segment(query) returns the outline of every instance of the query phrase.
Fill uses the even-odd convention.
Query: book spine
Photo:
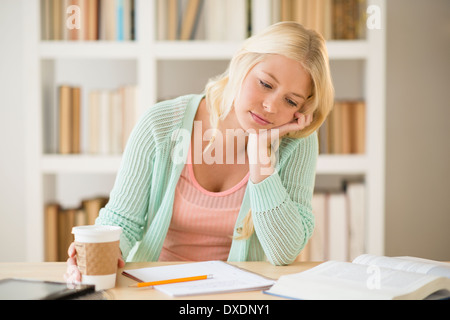
[[[193,32],[195,23],[197,18],[198,18],[198,12],[201,8],[200,3],[201,5],[200,0],[189,0],[188,4],[183,16],[182,25],[181,29],[180,40],[190,40]]]
[[[326,120],[319,129],[319,150],[321,154],[365,154],[366,134],[366,105],[364,101],[360,100],[353,100],[349,101],[336,101],[333,109]]]
[[[72,117],[72,96],[71,87],[63,85],[59,89],[59,154],[71,154],[72,134],[72,125],[71,121]]]
[[[168,40],[177,40],[178,36],[178,31],[177,33],[178,27],[178,7],[179,5],[177,0],[167,0],[168,2]]]
[[[55,262],[59,261],[58,244],[59,243],[58,238],[58,219],[60,208],[59,204],[55,203],[50,203],[45,206],[44,213],[45,211],[45,261],[50,262]]]
[[[125,39],[124,34],[124,0],[116,0],[116,20],[117,18],[116,25],[116,31],[117,39],[118,41],[122,41]]]

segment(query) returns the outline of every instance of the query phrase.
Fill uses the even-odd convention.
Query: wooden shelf
[[[138,42],[134,41],[123,42],[103,41],[42,41],[39,45],[39,54],[42,59],[65,59],[69,58],[86,59],[92,58],[113,59],[135,59],[139,57],[142,45]],[[165,60],[227,60],[231,58],[235,52],[239,49],[241,42],[226,42],[220,41],[216,42],[202,41],[159,41],[154,44],[154,55],[156,59]],[[348,40],[336,41],[327,41],[327,46],[330,59],[341,59],[345,60],[362,59],[367,59],[369,55],[369,46],[366,40]]]
[[[39,45],[39,56],[43,59],[66,59],[70,58],[83,59],[136,59],[139,55],[139,44],[135,42],[122,42],[100,41],[92,41],[88,42],[76,41],[42,41]]]
[[[59,155],[44,155],[42,158],[41,169],[44,174],[66,174],[87,173],[116,174],[119,168],[122,156],[118,155],[105,156],[95,155]]]
[[[52,154],[42,156],[41,169],[44,174],[64,174],[87,173],[97,173],[116,174],[120,165],[122,155],[66,155]],[[320,155],[318,159],[317,168],[317,174],[364,175],[367,171],[368,163],[366,155]]]
[[[367,173],[368,167],[368,158],[364,155],[320,155],[318,159],[317,166],[316,170],[317,174],[326,174],[349,175],[363,175]]]

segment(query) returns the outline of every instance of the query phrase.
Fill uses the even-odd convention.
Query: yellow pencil
[[[188,277],[172,279],[164,280],[149,282],[143,282],[132,285],[129,286],[131,287],[139,287],[137,288],[152,286],[168,284],[192,281],[209,279],[213,278],[213,275],[202,275],[198,276]]]

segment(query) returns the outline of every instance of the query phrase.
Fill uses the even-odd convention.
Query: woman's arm
[[[152,166],[156,148],[152,127],[153,119],[152,112],[149,110],[140,120],[134,128],[129,138],[124,152],[123,157],[108,204],[100,210],[100,214],[96,221],[96,224],[103,225],[116,225],[123,228],[120,244],[123,257],[126,258],[134,244],[142,238],[148,210],[148,202],[151,186]]]
[[[312,211],[311,202],[314,188],[316,163],[318,154],[318,147],[317,134],[315,133],[294,143],[282,143],[280,147],[280,170],[274,172],[259,183],[249,182],[250,197],[253,221],[256,233],[266,255],[270,262],[275,265],[284,265],[292,263],[304,247],[311,236],[314,228],[314,218]]]

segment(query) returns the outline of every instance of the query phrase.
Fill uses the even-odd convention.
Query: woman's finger
[[[72,242],[69,247],[68,250],[68,256],[70,257],[74,257],[76,254],[75,244],[76,243]]]

